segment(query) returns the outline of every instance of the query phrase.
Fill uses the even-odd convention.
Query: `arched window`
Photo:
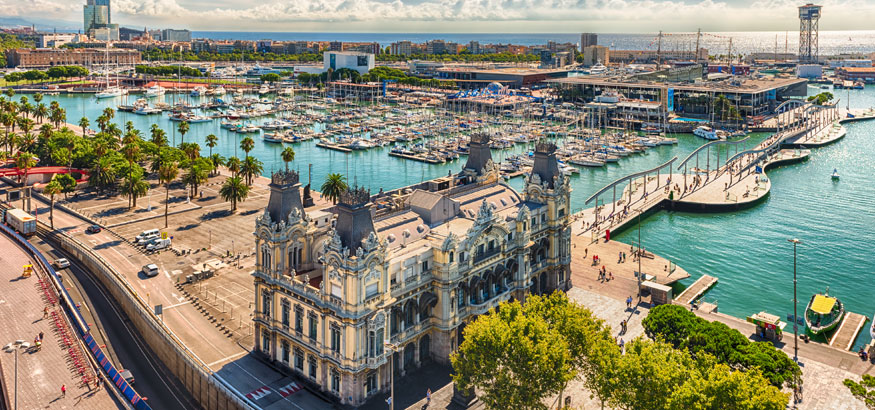
[[[266,271],[270,271],[272,270],[271,259],[271,253],[268,247],[263,247],[262,250],[261,261],[262,269]]]

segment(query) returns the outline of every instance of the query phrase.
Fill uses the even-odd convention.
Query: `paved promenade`
[[[36,272],[28,278],[22,278],[23,265],[30,264],[37,266],[21,248],[5,235],[0,234],[0,266],[4,272],[0,284],[0,317],[2,321],[0,328],[0,345],[4,346],[17,340],[23,340],[32,346],[27,349],[18,348],[18,403],[20,409],[50,408],[55,409],[106,409],[121,408],[105,387],[98,391],[92,383],[91,389],[86,386],[81,375],[71,367],[70,355],[53,320],[54,315],[66,317],[59,306],[48,303],[38,281],[40,277],[46,277],[45,272]],[[15,370],[15,353],[3,350],[0,354],[0,364],[4,389],[10,404],[14,402]],[[41,331],[45,335],[41,349],[37,351],[33,346],[34,340]],[[81,359],[86,360],[84,350],[75,345],[73,349],[78,349]],[[94,381],[95,372],[88,366],[88,378]],[[74,330],[63,320],[69,335],[74,335]],[[66,396],[61,393],[61,385],[67,386]],[[44,317],[44,308],[48,308],[49,315]]]

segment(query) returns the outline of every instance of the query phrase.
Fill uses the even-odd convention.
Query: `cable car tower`
[[[799,63],[816,63],[818,60],[818,25],[821,12],[822,6],[809,3],[803,6],[799,6],[800,30],[799,53]]]

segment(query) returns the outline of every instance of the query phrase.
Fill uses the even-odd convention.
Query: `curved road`
[[[152,409],[199,409],[200,407],[179,381],[159,359],[142,338],[128,318],[101,283],[79,265],[77,261],[62,251],[53,247],[41,238],[33,237],[30,242],[50,261],[64,257],[71,261],[71,267],[60,271],[63,275],[64,283],[78,303],[82,304],[83,317],[96,323],[89,323],[96,339],[107,341],[106,352],[116,367],[130,370],[135,378],[134,389],[147,399]]]

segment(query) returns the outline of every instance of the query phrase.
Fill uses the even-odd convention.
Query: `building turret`
[[[492,161],[490,145],[490,135],[483,133],[479,133],[471,136],[469,146],[469,153],[467,161],[464,168],[465,170],[472,171],[476,174],[480,175],[487,166],[490,161]]]
[[[555,152],[557,148],[555,144],[547,142],[538,142],[536,146],[534,154],[534,162],[532,170],[532,174],[537,174],[540,178],[540,180],[546,182],[551,189],[554,188],[555,177],[561,175],[558,164]]]
[[[297,209],[296,214],[303,215],[303,209],[300,191],[299,174],[292,170],[274,172],[271,177],[271,182],[269,185],[270,193],[267,211],[273,223],[278,223],[282,221],[289,223],[289,216],[293,210]]]
[[[362,240],[366,239],[371,234],[375,232],[370,206],[370,193],[363,188],[356,187],[352,187],[341,194],[336,208],[337,218],[335,227],[336,233],[344,247],[348,249],[353,255],[362,245]]]

